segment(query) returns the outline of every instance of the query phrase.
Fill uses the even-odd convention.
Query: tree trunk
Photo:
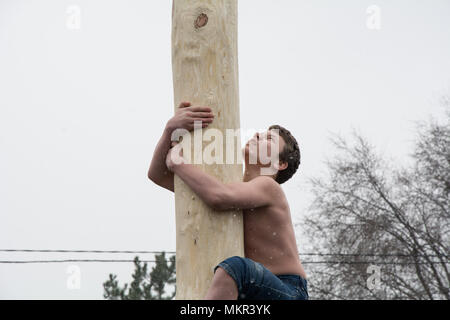
[[[238,69],[237,42],[237,0],[173,0],[172,19],[172,57],[175,109],[181,101],[189,101],[194,106],[210,106],[215,114],[214,122],[208,127],[220,130],[223,135],[222,146],[225,141],[226,128],[236,130],[240,128]],[[225,212],[216,212],[202,202],[182,180],[175,175],[176,228],[177,235],[176,244],[176,257],[177,299],[203,299],[206,294],[213,276],[213,268],[221,261],[231,256],[244,256],[243,219],[241,211]],[[224,147],[223,164],[197,164],[193,162],[198,153],[204,149],[206,143],[202,142],[201,148],[191,148],[192,163],[225,183],[243,180],[242,163],[236,161],[236,154],[233,154],[235,161],[231,164],[227,164]],[[240,132],[235,140],[235,151],[241,153]],[[194,132],[190,132],[190,140],[194,142]]]

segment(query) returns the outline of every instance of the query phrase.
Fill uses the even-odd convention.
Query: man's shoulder
[[[254,179],[254,180],[258,179],[258,185],[260,186],[260,190],[263,191],[269,195],[267,196],[276,199],[275,203],[279,201],[277,200],[282,200],[279,198],[285,198],[284,192],[280,184],[273,179],[272,177],[268,176],[260,176]]]
[[[254,179],[255,183],[257,183],[267,188],[281,189],[281,187],[278,182],[276,182],[273,178],[269,176],[265,176],[261,175],[262,176],[259,176]]]

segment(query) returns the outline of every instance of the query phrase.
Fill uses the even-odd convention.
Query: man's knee
[[[218,267],[215,272],[214,277],[214,278],[218,280],[233,281],[234,283],[234,280],[228,273],[224,268],[220,267]]]

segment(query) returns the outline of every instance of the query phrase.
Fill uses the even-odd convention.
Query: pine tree
[[[149,274],[147,263],[142,263],[137,256],[134,260],[135,270],[132,276],[133,280],[130,284],[124,284],[123,288],[119,284],[116,275],[110,274],[108,280],[103,283],[104,291],[104,298],[110,300],[172,300],[175,296],[176,288],[172,293],[167,296],[163,296],[166,292],[166,285],[175,285],[176,281],[175,264],[175,256],[170,257],[169,264],[165,256],[165,252],[163,252],[159,255],[155,255],[156,263]]]

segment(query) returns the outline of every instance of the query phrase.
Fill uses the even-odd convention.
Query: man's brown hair
[[[300,164],[301,160],[301,155],[300,151],[299,146],[296,140],[292,135],[289,130],[281,126],[277,125],[273,125],[269,127],[269,130],[278,129],[278,133],[280,137],[282,137],[285,142],[285,146],[279,155],[279,160],[288,163],[288,167],[283,170],[279,170],[276,176],[275,180],[280,184],[282,184],[290,179],[294,175],[298,168]]]

